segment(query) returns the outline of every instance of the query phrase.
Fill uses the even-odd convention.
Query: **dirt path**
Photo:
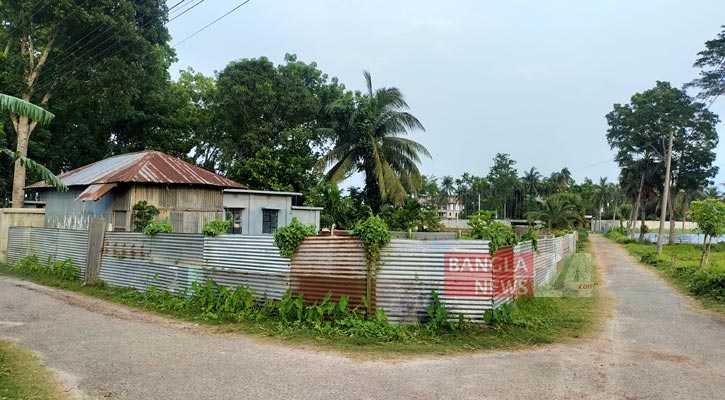
[[[244,337],[213,334],[187,323],[180,323],[150,316],[101,301],[0,277],[0,337],[15,338],[20,345],[38,352],[46,364],[67,378],[67,390],[93,398],[132,399],[212,399],[245,398],[285,399],[394,398],[425,399],[493,398],[498,399],[600,399],[721,398],[725,390],[725,319],[697,309],[693,302],[676,293],[647,268],[639,265],[617,245],[594,236],[592,249],[603,268],[603,286],[618,301],[603,332],[595,339],[525,351],[483,353],[460,357],[418,358],[406,361],[361,361],[330,353],[257,343]]]

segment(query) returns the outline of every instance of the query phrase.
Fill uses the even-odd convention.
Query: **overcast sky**
[[[424,160],[421,171],[427,175],[458,177],[464,172],[486,176],[495,153],[509,153],[521,172],[534,166],[544,175],[568,166],[579,183],[586,177],[617,179],[619,171],[605,138],[607,126],[605,117],[615,103],[627,103],[632,94],[651,88],[660,79],[678,86],[698,76],[692,65],[704,42],[714,38],[725,22],[725,0],[655,1],[621,0],[593,1],[437,1],[253,0],[177,48],[178,62],[171,67],[172,78],[188,66],[208,75],[223,69],[229,61],[264,56],[279,64],[286,52],[297,54],[300,61],[315,61],[323,72],[339,78],[349,89],[364,89],[363,68],[371,72],[374,87],[395,86],[401,90],[413,112],[426,128],[426,132],[415,132],[410,137],[428,147],[434,159]],[[174,45],[242,2],[235,0],[207,0],[169,24]],[[725,170],[725,142],[718,147],[717,166]],[[721,98],[710,107],[714,113],[725,113],[725,98]],[[716,178],[716,183],[725,182],[725,171]],[[170,6],[179,1],[167,0]]]

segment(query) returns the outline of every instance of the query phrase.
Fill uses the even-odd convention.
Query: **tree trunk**
[[[645,176],[644,177],[644,173],[641,178],[637,196],[636,201],[636,206],[633,206],[631,233],[629,232],[627,233],[631,235],[632,240],[634,236],[634,230],[636,225],[636,221],[640,206]]]
[[[24,190],[26,178],[26,169],[20,160],[16,160],[14,167],[12,198],[12,208],[22,208],[24,203]],[[26,116],[18,116],[17,121],[13,121],[17,134],[17,152],[22,156],[27,157],[27,153],[30,131],[31,133],[31,122]]]
[[[670,188],[672,151],[674,135],[674,130],[670,128],[667,150],[666,148],[665,161],[666,166],[663,195],[661,205],[661,209],[658,233],[657,242],[657,254],[661,254],[664,240],[664,228],[667,211],[669,194]]]
[[[641,207],[641,218],[640,233],[638,241],[643,242],[645,237],[646,221],[646,209],[645,207]]]
[[[669,203],[668,201],[669,215],[670,220],[669,223],[669,237],[668,244],[670,245],[674,245],[675,243],[675,235],[676,223],[674,213],[674,202],[672,198],[671,197]]]

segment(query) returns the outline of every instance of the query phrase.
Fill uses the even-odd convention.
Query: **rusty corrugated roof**
[[[105,184],[94,184],[87,187],[76,199],[80,201],[85,201],[89,200],[96,201],[112,189],[118,185],[115,183],[107,183]]]
[[[62,174],[58,177],[68,186],[119,183],[149,183],[182,184],[216,186],[226,188],[248,188],[243,185],[164,153],[157,151],[144,151],[115,156],[76,169]],[[40,182],[26,187],[29,188],[44,188],[50,186],[44,182]]]

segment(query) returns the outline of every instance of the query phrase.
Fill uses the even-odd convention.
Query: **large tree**
[[[407,111],[409,107],[399,89],[392,87],[373,89],[371,76],[366,70],[364,73],[367,89],[365,93],[348,93],[329,108],[330,113],[337,122],[335,129],[334,147],[318,161],[318,168],[330,168],[325,177],[332,182],[338,182],[348,177],[355,172],[362,172],[365,177],[365,190],[367,203],[374,213],[378,213],[385,199],[402,206],[409,192],[415,192],[422,183],[422,178],[418,168],[421,155],[430,157],[430,153],[423,145],[401,136],[413,130],[425,130],[418,119]]]
[[[487,180],[491,184],[492,199],[498,218],[506,218],[511,216],[511,210],[510,206],[514,198],[514,195],[519,186],[518,174],[515,168],[516,161],[512,160],[509,154],[497,153],[493,160],[493,164],[490,168]]]
[[[8,140],[22,157],[35,150],[35,157],[46,159],[51,168],[61,170],[96,160],[112,151],[116,142],[122,148],[138,148],[133,138],[159,138],[157,126],[158,108],[168,105],[155,95],[168,79],[167,69],[173,57],[173,51],[168,45],[169,35],[165,26],[167,11],[165,4],[154,0],[103,0],[91,2],[79,0],[48,2],[41,0],[3,0],[0,4],[0,46],[3,50],[0,66],[0,83],[7,92],[24,100],[47,108],[57,116],[48,129],[38,130],[36,121],[15,113],[9,117],[16,134]],[[14,207],[23,203],[26,172],[22,163],[15,162],[12,196]],[[29,138],[36,130],[36,144]]]
[[[725,26],[722,26],[723,30],[717,34],[716,38],[705,42],[705,50],[698,53],[698,57],[693,66],[701,69],[700,73],[700,77],[690,82],[687,86],[701,89],[697,97],[702,99],[715,98],[725,93]]]
[[[655,88],[633,95],[629,104],[615,104],[613,109],[606,117],[609,124],[607,139],[612,149],[617,149],[616,159],[621,168],[631,169],[639,165],[643,168],[659,167],[656,171],[656,175],[641,168],[638,175],[651,177],[641,184],[640,188],[659,180],[659,184],[654,189],[661,194],[665,193],[666,184],[673,183],[672,187],[691,186],[691,182],[706,182],[716,174],[717,170],[713,165],[718,137],[715,127],[718,121],[717,116],[707,110],[703,104],[696,102],[682,90],[672,87],[668,82],[657,82]],[[666,160],[669,151],[671,155],[672,172],[669,183],[664,181]],[[671,134],[673,140],[670,152],[668,140]],[[652,160],[652,163],[642,163],[637,160]]]
[[[341,96],[344,88],[335,78],[331,79],[319,70],[314,62],[307,64],[297,60],[296,55],[286,54],[284,64],[276,66],[265,57],[231,62],[217,77],[216,88],[209,104],[213,111],[213,121],[218,131],[212,133],[210,140],[200,143],[203,154],[214,154],[217,161],[215,167],[222,173],[233,179],[259,189],[307,191],[315,183],[311,173],[327,138],[327,132],[324,128],[330,123],[325,108]]]

